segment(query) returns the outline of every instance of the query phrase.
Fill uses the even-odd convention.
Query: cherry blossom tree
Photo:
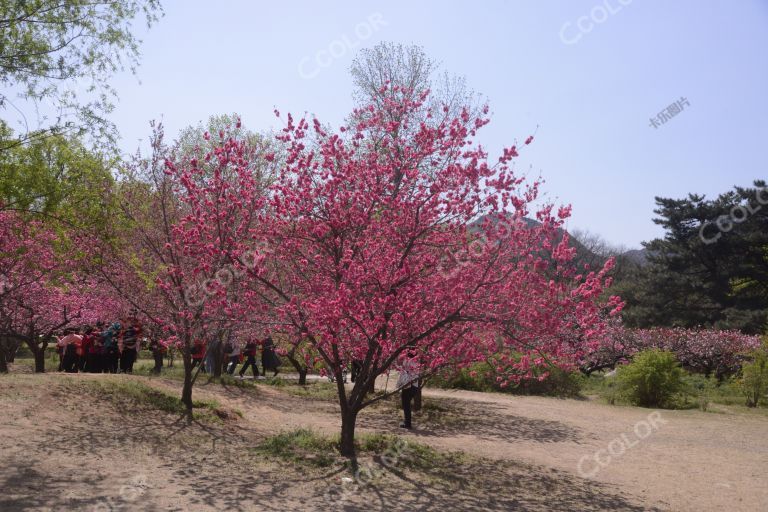
[[[236,203],[260,198],[261,188],[258,164],[267,162],[258,157],[262,149],[250,134],[245,142],[227,137],[223,130],[212,137],[206,132],[203,139],[215,148],[193,146],[179,153],[177,144],[165,145],[162,126],[156,126],[152,139],[152,154],[146,158],[139,155],[127,166],[125,175],[118,187],[122,216],[115,226],[116,240],[102,248],[100,272],[143,315],[162,330],[165,341],[180,349],[185,372],[181,399],[190,414],[192,410],[192,390],[197,373],[193,373],[191,352],[195,340],[213,338],[232,328],[234,320],[242,317],[244,310],[239,305],[237,290],[242,272],[230,264],[233,256],[241,262],[249,261],[249,253],[233,243],[247,237],[248,231],[260,212]]]
[[[0,212],[0,238],[2,242],[2,256],[0,260],[0,274],[3,284],[0,294],[0,333],[7,338],[26,343],[35,358],[35,372],[45,371],[45,351],[54,334],[66,327],[94,323],[99,319],[118,314],[122,304],[103,283],[82,273],[78,261],[72,251],[85,242],[76,238],[66,238],[40,221],[25,219],[14,211]]]
[[[507,370],[502,378],[508,382],[532,374],[534,368],[550,361],[573,360],[602,334],[602,315],[621,304],[617,296],[600,305],[611,263],[599,271],[578,276],[569,264],[575,253],[559,230],[571,209],[544,204],[533,211],[540,184],[518,176],[510,163],[524,144],[510,146],[492,165],[485,150],[473,141],[477,130],[488,122],[487,117],[473,118],[466,108],[457,116],[429,105],[427,92],[416,96],[396,88],[380,102],[350,116],[351,122],[334,134],[318,121],[295,120],[289,115],[278,138],[285,148],[276,180],[265,193],[254,189],[251,166],[242,156],[242,142],[222,136],[223,144],[204,160],[217,161],[235,175],[225,183],[203,179],[200,162],[168,163],[168,174],[185,189],[179,195],[188,213],[174,231],[185,236],[184,252],[199,262],[200,272],[213,270],[224,256],[241,276],[236,306],[217,291],[222,307],[244,308],[251,315],[271,315],[281,330],[308,342],[335,378],[341,410],[341,453],[353,457],[355,424],[360,411],[382,397],[369,395],[374,381],[410,352],[417,352],[423,376],[444,367],[465,365],[494,356]],[[359,363],[358,379],[348,391],[341,374],[354,361]],[[222,214],[229,222],[226,231],[216,228]],[[220,203],[226,204],[226,213],[216,213]],[[435,122],[412,122],[427,117]],[[535,215],[536,223],[522,221]]]

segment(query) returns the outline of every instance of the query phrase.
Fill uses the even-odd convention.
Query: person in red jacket
[[[78,351],[78,369],[82,372],[89,372],[93,371],[89,367],[89,358],[94,342],[93,328],[90,326],[86,326],[80,347]]]
[[[245,373],[249,366],[252,368],[252,372],[255,380],[259,376],[259,372],[256,360],[256,356],[258,348],[258,343],[255,341],[248,341],[243,351],[246,358],[246,361],[239,372],[239,377],[243,378]]]
[[[57,345],[61,345],[63,348],[63,368],[66,373],[76,373],[78,370],[77,365],[78,359],[77,352],[83,338],[77,333],[77,329],[72,328],[65,331],[65,336],[61,338],[57,341]]]
[[[191,351],[192,363],[192,368],[195,368],[199,364],[201,364],[206,350],[206,342],[202,340],[196,340],[193,344]],[[204,366],[201,366],[202,371],[205,371]]]
[[[104,351],[102,333],[103,323],[97,323],[97,327],[90,332],[90,339],[88,348],[86,352],[86,371],[90,373],[100,373],[105,370],[104,357]]]

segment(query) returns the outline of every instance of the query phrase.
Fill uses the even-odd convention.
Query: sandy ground
[[[210,384],[196,387],[196,398],[214,398],[225,410],[242,412],[242,416],[215,425],[187,424],[170,414],[137,410],[126,411],[95,396],[74,393],[69,383],[84,379],[140,379],[153,386],[178,393],[179,382],[161,378],[45,374],[0,376],[0,489],[0,511],[52,510],[446,510],[598,510],[751,511],[768,510],[768,418],[759,415],[689,411],[659,411],[602,405],[594,402],[441,390],[425,390],[426,402],[438,404],[444,413],[416,418],[416,430],[405,433],[397,427],[399,414],[390,403],[364,411],[359,420],[359,432],[389,432],[446,451],[460,450],[471,455],[473,461],[460,466],[418,471],[389,467],[369,486],[352,488],[342,482],[350,473],[341,467],[317,470],[282,462],[265,460],[249,449],[270,434],[303,426],[333,435],[339,431],[338,407],[331,402],[288,395],[283,389],[262,385],[252,389]],[[380,461],[373,459],[360,463],[381,469]]]

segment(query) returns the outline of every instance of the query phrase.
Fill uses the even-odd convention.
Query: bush
[[[638,353],[631,363],[620,368],[617,375],[617,384],[620,395],[632,404],[647,407],[662,407],[669,406],[674,395],[683,389],[683,373],[674,354],[670,352],[653,349]]]
[[[542,375],[545,370],[549,374],[542,380],[535,378],[523,380],[516,386],[501,387],[496,380],[496,373],[493,366],[487,363],[477,363],[467,368],[457,371],[447,372],[430,378],[428,385],[443,388],[485,392],[495,391],[521,395],[529,395],[567,397],[576,397],[580,395],[582,380],[578,373],[566,371],[556,367],[535,370],[535,375]]]
[[[739,382],[741,388],[746,397],[746,405],[749,407],[757,407],[765,394],[768,390],[768,349],[760,349],[752,352],[751,355],[752,361],[744,365],[742,369],[742,376]]]
[[[714,399],[717,388],[715,379],[699,374],[687,374],[684,378],[684,382],[682,391],[684,407],[689,406],[689,399],[693,398],[695,406],[706,413],[710,404]]]

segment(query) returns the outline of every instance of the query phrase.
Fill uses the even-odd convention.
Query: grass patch
[[[284,432],[268,437],[252,450],[265,456],[295,463],[303,464],[320,467],[328,467],[334,464],[338,459],[337,444],[334,440],[320,435],[308,429],[299,429],[291,431]]]
[[[396,466],[400,469],[410,469],[424,471],[439,477],[448,478],[457,465],[467,464],[471,462],[469,456],[461,452],[441,452],[423,444],[407,441],[395,435],[375,433],[358,435],[355,442],[357,457],[369,457],[390,467]],[[350,462],[338,453],[339,436],[326,436],[309,429],[302,428],[276,434],[265,439],[252,450],[260,455],[300,465],[322,468],[340,466],[351,469]]]
[[[304,387],[295,382],[285,380],[278,377],[272,377],[260,382],[279,388],[290,395],[313,400],[336,402],[338,399],[338,391],[335,383],[315,381],[308,382]]]
[[[85,380],[78,383],[92,391],[118,405],[139,406],[175,414],[182,414],[187,410],[179,397],[150,386],[140,381],[125,378],[121,379]],[[219,404],[212,400],[193,400],[193,408],[215,411],[219,409]]]
[[[670,405],[674,409],[692,410],[697,409],[706,412],[724,413],[723,412],[755,413],[768,416],[768,407],[762,405],[757,408],[746,408],[746,399],[734,378],[728,379],[718,382],[716,378],[712,377],[707,378],[700,374],[691,374],[686,372],[683,381],[683,387],[674,397]],[[624,405],[630,405],[619,395],[616,377],[607,377],[600,373],[595,373],[588,377],[582,377],[582,389],[585,395],[596,397],[600,400],[611,405],[619,404]],[[733,409],[723,409],[716,406],[726,406]]]

